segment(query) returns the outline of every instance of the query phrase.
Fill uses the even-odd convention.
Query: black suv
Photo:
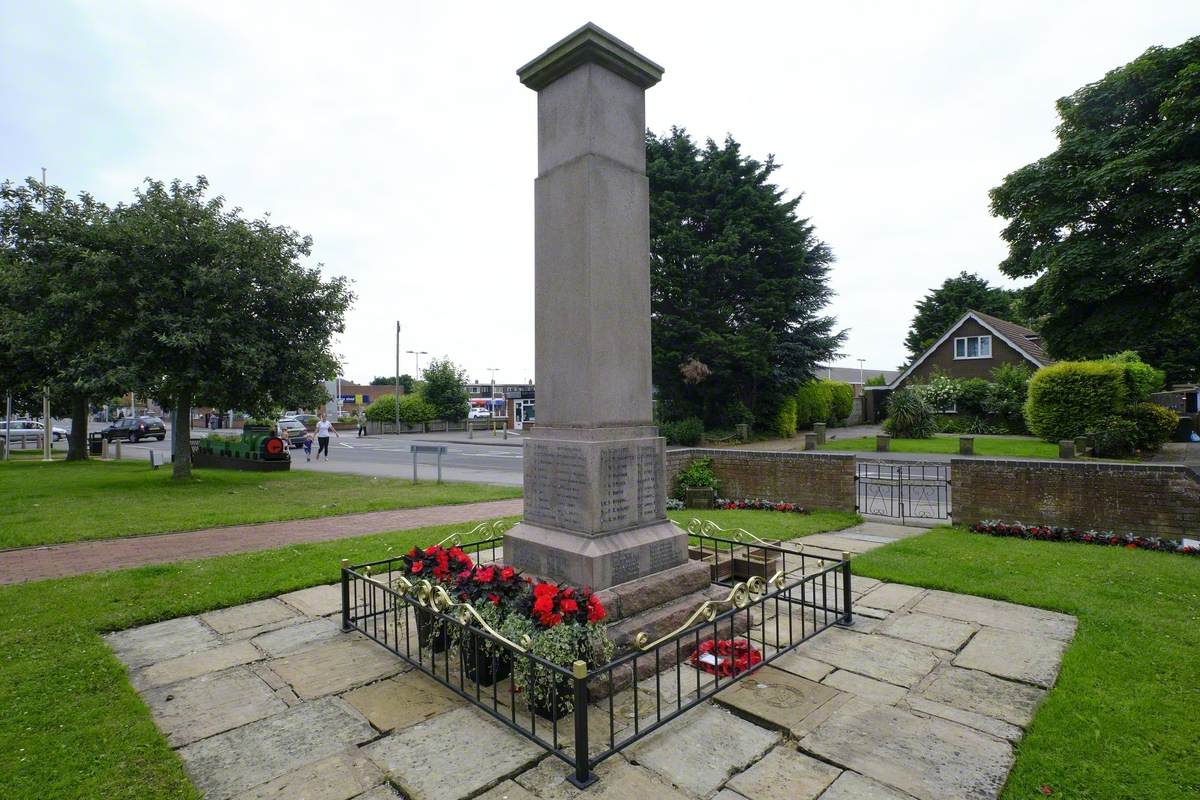
[[[160,441],[165,439],[165,426],[160,418],[152,416],[122,418],[102,431],[102,435],[110,442],[116,439],[124,439],[132,443],[145,438],[154,438]]]

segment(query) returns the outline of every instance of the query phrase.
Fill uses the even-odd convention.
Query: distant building
[[[325,406],[324,412],[327,416],[335,417],[339,414],[354,414],[364,409],[376,400],[385,395],[395,395],[396,385],[365,385],[356,383],[344,378],[325,381],[324,387],[330,399]],[[401,385],[399,394],[405,394]]]
[[[496,383],[476,381],[465,385],[472,406],[486,408],[491,411],[494,417],[505,417],[510,416],[506,399],[511,394],[519,396],[521,392],[533,392],[534,387],[533,380],[526,383]]]
[[[889,383],[900,374],[900,370],[890,370],[848,367],[818,366],[814,368],[815,378],[838,381],[850,384],[856,397],[862,396],[864,383],[883,376],[885,383]]]

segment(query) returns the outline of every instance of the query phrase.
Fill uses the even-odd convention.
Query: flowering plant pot
[[[467,677],[481,686],[489,686],[508,677],[512,671],[511,657],[507,651],[494,645],[490,640],[468,628],[463,633],[462,641],[460,645]]]
[[[437,617],[432,612],[420,607],[415,607],[415,613],[419,648],[436,653],[444,652],[449,646],[449,638],[445,622]]]

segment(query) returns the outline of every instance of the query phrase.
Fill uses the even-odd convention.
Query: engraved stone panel
[[[631,492],[631,483],[636,480],[636,457],[633,449],[627,442],[603,447],[600,451],[599,462],[599,530],[613,530],[628,526],[636,521],[634,505],[635,499],[635,490]]]
[[[587,490],[589,483],[586,448],[580,444],[543,441],[530,441],[525,444],[525,517],[531,521],[568,529],[582,529],[586,522]]]
[[[663,461],[662,454],[657,442],[650,444],[642,444],[637,446],[637,464],[638,476],[637,489],[638,517],[640,521],[655,521],[663,518],[664,512],[660,505],[659,496],[659,479],[663,472]]]

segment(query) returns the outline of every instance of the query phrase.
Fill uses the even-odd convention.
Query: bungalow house
[[[1035,370],[1054,362],[1042,348],[1040,335],[1028,328],[972,309],[965,313],[932,345],[885,387],[867,387],[865,418],[878,421],[882,419],[884,398],[891,392],[913,381],[923,382],[935,374],[944,374],[954,378],[990,378],[992,370],[1004,363],[1025,363]]]

